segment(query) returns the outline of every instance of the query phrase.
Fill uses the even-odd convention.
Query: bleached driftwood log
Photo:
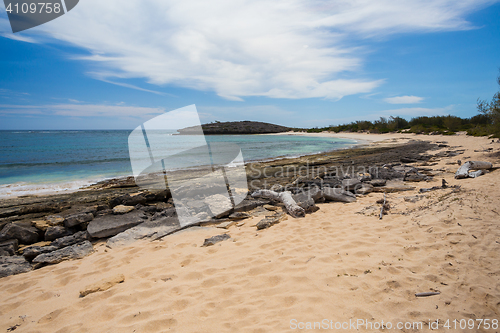
[[[290,215],[296,218],[305,216],[305,212],[303,208],[297,205],[296,201],[292,197],[291,192],[287,191],[279,193],[269,190],[258,190],[253,193],[251,197],[260,197],[267,198],[278,201],[282,202]]]
[[[480,175],[477,173],[473,173],[469,174],[470,169],[471,170],[487,170],[492,168],[493,167],[492,163],[488,162],[480,161],[469,161],[460,166],[455,175],[456,180],[457,179],[461,179],[469,177],[473,177],[474,178],[478,176]]]

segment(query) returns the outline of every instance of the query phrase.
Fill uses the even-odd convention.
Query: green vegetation
[[[320,132],[325,131],[339,132],[344,131],[352,132],[367,131],[374,133],[403,132],[422,134],[435,134],[452,135],[459,131],[466,131],[468,135],[477,136],[488,136],[500,138],[500,91],[495,94],[490,102],[481,100],[478,100],[477,107],[479,114],[470,118],[462,118],[455,116],[422,116],[413,118],[409,121],[400,117],[381,118],[375,121],[357,121],[347,124],[335,126],[331,125],[323,128],[318,127],[310,129],[294,129],[294,131]],[[496,80],[500,86],[500,75]]]

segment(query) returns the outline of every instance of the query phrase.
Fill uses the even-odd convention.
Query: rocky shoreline
[[[79,192],[44,196],[29,196],[4,200],[0,204],[0,277],[18,274],[66,260],[83,258],[93,252],[93,243],[104,240],[109,247],[126,245],[139,239],[159,239],[183,229],[197,225],[217,225],[223,229],[252,216],[267,215],[256,225],[257,229],[265,229],[287,218],[288,214],[283,203],[272,198],[263,198],[257,191],[264,189],[277,193],[289,192],[293,199],[304,212],[310,214],[318,211],[317,202],[354,202],[357,197],[373,192],[388,192],[412,190],[408,183],[428,180],[443,171],[432,169],[435,161],[442,158],[452,158],[464,152],[458,148],[449,148],[436,154],[428,154],[431,150],[446,148],[446,144],[432,144],[422,141],[412,141],[408,143],[384,147],[361,147],[290,159],[251,163],[246,166],[249,191],[245,199],[233,209],[217,216],[183,227],[179,224],[170,191],[141,191],[131,178],[106,180]],[[184,171],[186,178],[192,177],[192,172]],[[208,240],[207,247],[223,238],[212,241]]]

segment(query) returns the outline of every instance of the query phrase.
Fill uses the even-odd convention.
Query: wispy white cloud
[[[395,97],[385,98],[384,101],[391,104],[413,104],[420,103],[424,99],[423,97],[413,96],[399,96]]]
[[[10,39],[24,42],[31,43],[38,43],[38,41],[34,38],[26,36],[22,34],[4,33],[0,33],[0,36]]]
[[[113,117],[120,118],[127,117],[146,118],[161,114],[167,111],[163,108],[139,107],[134,106],[112,105],[86,104],[55,104],[53,105],[0,105],[0,115],[29,115],[54,116],[77,117]]]
[[[361,77],[365,52],[361,40],[402,33],[464,30],[474,28],[465,20],[466,15],[497,1],[489,0],[380,0],[376,1],[362,0],[285,0],[279,1],[257,0],[188,0],[184,1],[164,0],[85,0],[68,14],[37,28],[60,40],[82,47],[92,54],[84,59],[97,66],[102,79],[117,78],[142,78],[151,84],[172,85],[204,91],[212,91],[229,100],[239,100],[251,96],[264,96],[272,98],[327,98],[336,100],[348,95],[371,92],[383,82],[382,78]]]

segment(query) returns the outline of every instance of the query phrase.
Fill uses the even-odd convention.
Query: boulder
[[[176,208],[172,207],[171,207],[159,212],[154,214],[152,218],[150,219],[153,220],[153,221],[159,219],[166,217],[173,217],[177,215]]]
[[[372,192],[373,192],[374,185],[363,183],[357,185],[354,191],[356,195],[357,194],[365,195]]]
[[[31,244],[37,242],[39,236],[36,228],[25,225],[18,224],[14,223],[6,224],[0,233],[0,241],[12,239],[17,239],[20,243],[25,244]]]
[[[51,245],[57,247],[57,248],[61,248],[85,241],[90,239],[90,237],[87,231],[81,231],[72,235],[59,238],[52,242]]]
[[[53,241],[59,238],[60,238],[71,235],[72,234],[69,230],[62,226],[51,226],[46,229],[44,236],[45,241]]]
[[[48,253],[41,254],[33,259],[33,263],[38,264],[56,264],[66,260],[76,259],[80,259],[92,253],[93,252],[93,248],[92,244],[88,241],[84,241],[84,242],[65,247],[61,249]]]
[[[113,214],[113,210],[111,209],[106,209],[108,208],[101,210],[97,211],[95,215],[94,216],[96,217],[108,215]]]
[[[123,199],[122,204],[126,206],[135,206],[138,204],[144,205],[148,200],[145,193],[140,193],[138,194],[132,195]]]
[[[219,235],[211,237],[205,240],[202,246],[205,247],[215,245],[215,244],[231,238],[230,235],[226,234],[221,234],[223,235]]]
[[[355,189],[361,182],[359,179],[346,179],[342,180],[342,188],[347,191],[354,191]]]
[[[387,180],[385,179],[374,179],[369,182],[367,182],[371,185],[376,187],[381,186],[385,186],[387,182]]]
[[[77,214],[71,215],[67,217],[66,218],[64,222],[64,226],[68,228],[74,227],[78,225],[92,221],[94,217],[92,213],[81,213]]]
[[[232,213],[233,207],[230,199],[222,194],[215,194],[204,199],[205,203],[209,206],[210,211],[215,218],[220,218],[228,216]]]
[[[287,219],[287,215],[283,212],[279,212],[272,216],[267,216],[256,224],[257,231],[258,230],[260,230],[268,228]]]
[[[14,256],[16,252],[18,249],[18,240],[16,239],[11,239],[6,241],[0,242],[0,249],[6,253],[8,253],[3,255],[5,255]]]
[[[158,203],[154,206],[151,207],[154,208],[155,208],[157,212],[160,212],[169,208],[170,208],[170,205],[164,202],[160,202]]]
[[[110,208],[112,208],[121,204],[127,199],[131,197],[130,196],[129,194],[126,194],[112,199],[109,203]]]
[[[45,219],[50,226],[54,226],[63,225],[65,220],[62,216],[56,215],[53,215],[45,217]]]
[[[32,260],[40,254],[52,252],[58,250],[59,248],[55,246],[42,246],[44,247],[38,246],[32,246],[25,248],[23,251],[23,255],[26,259],[30,261]]]
[[[0,256],[0,278],[27,272],[32,270],[32,267],[28,261],[24,257],[20,256]]]
[[[345,191],[339,188],[323,188],[322,192],[326,200],[331,201],[341,202],[348,203],[354,202],[357,200],[355,195],[349,191]]]
[[[136,207],[132,206],[118,205],[113,208],[113,214],[119,215],[124,214],[126,214],[136,209],[134,208]]]
[[[1,248],[0,249],[0,257],[5,256],[11,256],[11,255],[8,251]]]
[[[182,229],[176,217],[166,217],[153,221],[148,221],[131,228],[112,237],[107,240],[107,246],[111,248],[129,245],[138,240],[143,239],[158,239]]]
[[[111,215],[99,217],[90,222],[87,228],[87,230],[91,237],[96,238],[104,238],[116,235],[124,231],[144,222],[146,217],[142,211],[137,211],[124,215]]]
[[[50,226],[47,222],[46,220],[34,220],[36,221],[32,221],[31,224],[32,226],[42,231],[46,231],[49,226]]]

